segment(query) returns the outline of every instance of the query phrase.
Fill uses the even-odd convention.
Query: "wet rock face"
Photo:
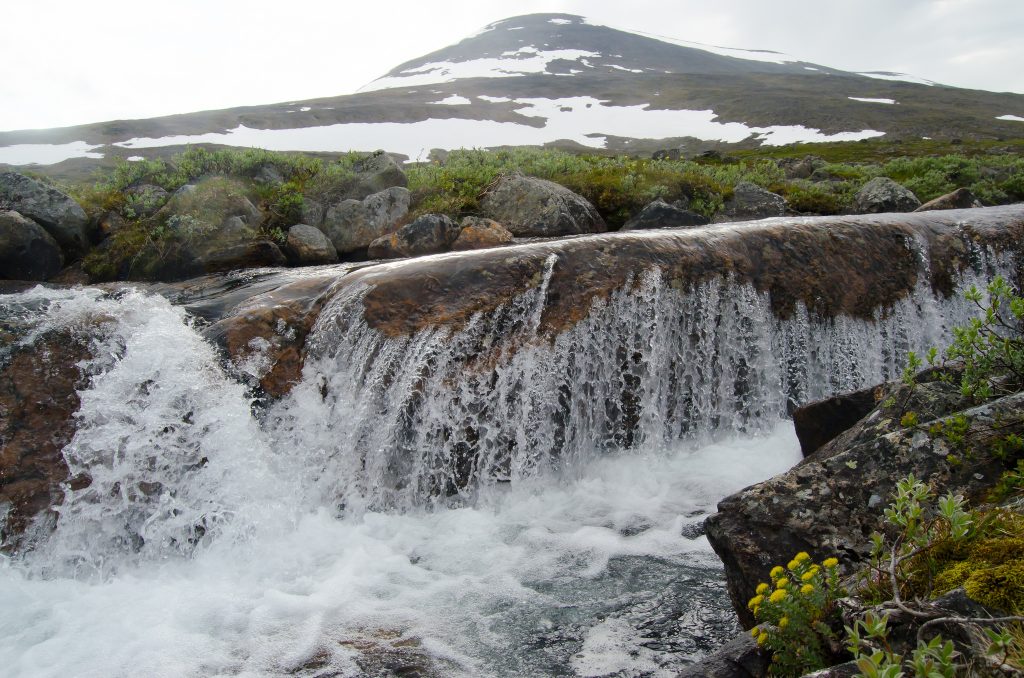
[[[921,429],[900,427],[899,420],[909,387],[900,383],[885,388],[883,398],[893,395],[898,404],[887,407],[884,401],[856,425],[819,449],[790,471],[724,499],[705,523],[708,539],[724,563],[730,596],[742,623],[749,627],[755,622],[745,604],[775,564],[784,564],[800,551],[807,551],[816,561],[834,555],[847,564],[862,562],[870,551],[869,534],[882,529],[884,508],[891,502],[896,482],[910,473],[926,482],[965,496],[972,504],[982,499],[1004,470],[1004,463],[990,458],[976,458],[970,463],[951,465],[946,458],[952,451],[943,438],[932,439]],[[1024,413],[1024,394],[1017,394],[969,409],[958,387],[935,380],[916,385],[906,408],[919,414],[924,430],[933,420],[962,410],[972,419],[970,436],[982,447],[993,435],[991,428],[998,421],[1020,420]]]
[[[393,187],[370,195],[362,200],[346,199],[328,209],[325,214],[320,228],[331,241],[339,255],[356,252],[367,248],[374,240],[397,230],[399,222],[408,212],[411,200],[411,194],[407,189],[400,187]]]
[[[677,227],[690,227],[707,225],[710,221],[704,216],[676,206],[669,204],[659,199],[650,203],[623,225],[621,230],[626,231],[630,230]]]
[[[0,278],[41,281],[49,279],[61,270],[64,260],[59,244],[39,225],[15,211],[0,211]]]
[[[460,227],[447,216],[438,214],[426,214],[417,218],[411,223],[404,226],[394,233],[374,240],[369,246],[367,254],[372,259],[382,259],[421,255],[448,251],[460,233]]]
[[[855,196],[853,207],[855,212],[859,214],[865,214],[889,212],[912,212],[922,205],[917,197],[910,191],[893,180],[886,177],[876,177],[867,182]]]
[[[564,187],[549,181],[516,173],[501,178],[488,192],[481,202],[481,215],[501,223],[515,236],[556,236],[603,232],[607,229],[596,208],[584,198]]]
[[[715,215],[713,221],[719,223],[754,220],[785,215],[786,203],[783,197],[749,182],[739,182],[734,188],[733,194],[725,203],[722,211]]]
[[[36,222],[58,242],[65,254],[72,258],[82,255],[88,248],[88,218],[81,206],[67,195],[42,183],[16,172],[2,172],[0,176],[0,204],[6,209],[16,211]]]
[[[61,450],[72,439],[75,429],[73,414],[81,404],[77,392],[86,385],[76,363],[90,358],[87,342],[69,335],[51,334],[26,347],[14,347],[8,355],[0,355],[0,506],[8,506],[6,531],[1,540],[5,545],[16,545],[18,537],[35,517],[62,500],[63,494],[59,484],[68,480],[68,471]]]

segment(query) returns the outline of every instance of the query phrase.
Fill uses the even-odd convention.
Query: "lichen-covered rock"
[[[702,215],[667,203],[661,199],[657,199],[646,206],[622,226],[622,231],[631,230],[676,227],[693,227],[709,224],[710,220]]]
[[[451,250],[469,250],[490,248],[513,242],[514,237],[512,233],[502,225],[494,220],[478,217],[468,216],[463,219],[460,225],[461,231],[452,246]]]
[[[438,214],[425,214],[391,234],[383,236],[373,241],[368,248],[367,255],[372,259],[397,258],[435,253],[449,250],[460,234],[460,227],[447,216]]]
[[[604,232],[606,225],[594,206],[583,197],[556,183],[514,172],[498,180],[487,192],[480,204],[482,216],[501,222],[515,236],[558,236]]]
[[[773,217],[784,216],[786,208],[786,203],[784,198],[753,183],[744,181],[736,184],[731,197],[725,202],[722,210],[714,216],[712,222],[717,223],[756,220]]]
[[[331,241],[318,229],[306,224],[296,224],[289,229],[284,247],[284,251],[291,265],[300,266],[337,263],[338,255]]]
[[[320,228],[331,241],[339,255],[361,251],[369,246],[374,240],[397,230],[399,222],[408,212],[411,200],[411,194],[407,189],[400,187],[392,187],[370,195],[362,200],[346,199],[331,207],[327,210]]]
[[[383,151],[377,151],[354,163],[353,169],[356,173],[356,180],[353,186],[346,191],[348,197],[360,199],[393,187],[408,187],[408,178],[400,166],[390,155]]]
[[[14,211],[0,211],[0,278],[39,281],[46,280],[58,273],[63,265],[64,258],[59,245],[54,238],[35,222]]]
[[[908,189],[887,177],[875,177],[866,183],[856,195],[853,204],[854,213],[862,214],[892,212],[912,212],[922,205],[914,194]]]
[[[54,238],[69,258],[74,258],[84,253],[88,248],[88,218],[82,207],[70,197],[54,188],[16,172],[2,172],[0,176],[0,209],[14,210],[38,223]]]
[[[926,374],[913,389],[903,383],[889,387],[882,402],[865,418],[787,472],[724,499],[705,523],[708,539],[724,563],[729,591],[737,614],[747,627],[754,621],[745,604],[773,565],[786,563],[796,552],[807,551],[816,561],[833,555],[850,564],[864,560],[870,548],[869,534],[881,529],[884,509],[892,499],[897,481],[909,474],[975,501],[982,499],[1004,470],[1004,462],[986,457],[975,457],[970,464],[950,464],[946,458],[954,451],[942,437],[930,437],[925,431],[932,420],[961,411],[970,418],[970,436],[982,449],[996,434],[998,421],[1020,420],[1024,415],[1024,392],[971,408],[957,387]],[[923,428],[904,428],[899,424],[903,409],[916,412]]]
[[[952,192],[936,198],[923,204],[913,211],[920,212],[938,210],[961,209],[982,207],[982,205],[976,198],[970,190],[966,188],[959,188]]]

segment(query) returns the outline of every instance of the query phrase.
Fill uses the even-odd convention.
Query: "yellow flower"
[[[823,561],[823,565],[827,568],[833,568],[837,566],[839,562],[835,557],[831,557]]]
[[[789,621],[788,617],[784,616],[779,619],[778,625],[780,629],[784,629],[788,626],[789,622]]]
[[[770,575],[773,580],[777,579],[784,574],[784,569],[780,566],[776,566],[771,570]]]
[[[805,552],[800,552],[793,558],[797,563],[801,563],[810,559],[809,553]]]
[[[770,602],[775,603],[779,603],[787,597],[787,591],[780,589],[773,592],[769,598]]]
[[[780,589],[786,588],[790,583],[788,578],[780,578],[776,584],[777,588]]]
[[[751,636],[756,638],[761,632],[761,631],[760,627],[756,626],[751,629]]]
[[[748,601],[748,608],[753,610],[758,607],[762,604],[764,599],[763,595],[758,595]]]
[[[767,643],[768,639],[768,633],[760,633],[757,638],[757,642],[758,646],[763,646]]]
[[[815,589],[813,585],[809,584],[804,584],[800,590],[802,594],[807,595],[813,593]]]
[[[756,593],[760,595],[767,593],[770,589],[769,585],[765,583],[760,583],[756,589]]]
[[[787,565],[787,568],[792,571],[798,568],[800,563],[794,559],[795,560],[791,560]]]
[[[807,582],[814,578],[816,571],[812,570],[805,573],[801,576],[801,581]]]

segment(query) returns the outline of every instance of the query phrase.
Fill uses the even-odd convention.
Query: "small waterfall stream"
[[[0,663],[11,676],[395,675],[398,666],[416,666],[423,676],[668,676],[736,631],[718,565],[699,527],[721,496],[788,468],[800,457],[787,415],[795,405],[896,377],[909,351],[942,344],[973,311],[960,294],[943,299],[922,282],[914,294],[866,319],[817,317],[800,304],[787,318],[774,315],[768,295],[726,277],[678,290],[653,269],[639,271],[577,324],[554,337],[538,330],[556,254],[550,255],[542,282],[492,313],[475,315],[463,328],[427,328],[409,337],[390,337],[368,326],[362,316],[364,287],[352,285],[330,300],[311,332],[303,378],[285,398],[263,409],[186,314],[162,298],[137,291],[47,290],[0,296],[0,314],[30,326],[21,342],[58,330],[89,335],[92,347],[74,438],[63,452],[71,472],[92,478],[85,488],[67,487],[55,530],[31,532],[31,548],[0,563]],[[1011,269],[1009,259],[979,251],[976,268],[962,275],[960,289]]]

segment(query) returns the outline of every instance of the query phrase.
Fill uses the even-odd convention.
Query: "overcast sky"
[[[3,34],[0,38],[0,130],[48,127],[330,96],[352,92],[398,64],[458,41],[493,21],[521,14],[550,11],[580,14],[607,25],[722,46],[783,51],[800,59],[843,69],[901,71],[954,86],[1024,93],[1024,0],[630,0],[518,0],[512,3],[477,0],[375,0],[368,2],[328,0],[3,0]]]

